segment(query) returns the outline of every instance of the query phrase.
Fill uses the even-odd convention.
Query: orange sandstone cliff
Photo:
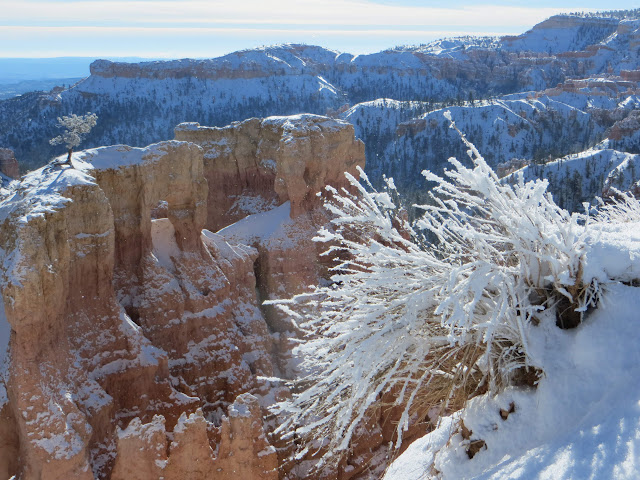
[[[177,137],[194,137],[155,144],[142,149],[123,146],[103,147],[74,154],[74,168],[48,166],[29,174],[0,197],[0,249],[2,295],[0,309],[0,480],[16,475],[22,479],[180,479],[278,479],[278,456],[263,422],[267,405],[288,392],[265,379],[287,375],[286,340],[294,326],[262,308],[262,297],[289,296],[318,281],[324,273],[311,238],[325,218],[316,194],[326,183],[344,184],[343,173],[364,165],[364,149],[347,124],[322,117],[300,116],[247,121],[224,129],[178,128]]]

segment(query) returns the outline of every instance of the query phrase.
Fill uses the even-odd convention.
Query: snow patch
[[[615,279],[622,282],[630,282],[640,280],[640,222],[629,222],[631,223],[599,224],[590,226],[590,237],[586,239],[587,244],[584,263],[584,279],[588,282],[595,279],[602,283],[606,282],[610,279]]]
[[[250,245],[275,237],[282,229],[286,225],[291,224],[290,213],[290,202],[287,201],[282,205],[267,212],[251,215],[233,224],[222,229],[218,232],[228,243]]]
[[[151,221],[151,232],[153,248],[153,254],[164,268],[171,272],[176,271],[172,259],[179,257],[181,252],[177,244],[175,237],[175,230],[173,225],[168,218],[160,218]]]

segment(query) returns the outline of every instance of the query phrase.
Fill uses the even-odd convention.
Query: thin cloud
[[[290,42],[314,44],[352,53],[370,53],[400,44],[425,43],[442,37],[462,35],[501,35],[522,33],[547,17],[570,9],[476,4],[472,6],[441,8],[380,3],[369,0],[283,0],[276,2],[265,0],[219,1],[185,0],[181,1],[145,0],[122,1],[92,0],[71,1],[41,0],[0,0],[0,56],[19,57],[67,55],[72,56],[148,56],[152,57],[215,56],[259,45]]]
[[[9,2],[2,0],[0,4],[3,14],[0,22],[4,25],[64,25],[82,23],[89,25],[119,24],[126,26],[157,24],[178,26],[205,23],[259,25],[269,24],[302,25],[393,25],[397,26],[438,25],[462,26],[475,25],[514,25],[531,24],[560,12],[565,12],[570,9],[483,5],[453,8],[414,7],[373,3],[359,0],[284,0],[277,2],[277,7],[271,2],[252,0],[240,2],[191,0],[179,2],[151,1],[96,1],[62,2],[33,1]]]
[[[466,35],[504,35],[500,32],[472,31],[433,30],[428,28],[422,29],[357,29],[319,28],[315,29],[301,28],[246,28],[224,27],[122,27],[39,27],[29,26],[16,26],[14,27],[0,27],[0,38],[15,35],[63,35],[80,38],[90,35],[109,37],[115,35],[129,35],[157,37],[165,35],[171,36],[225,34],[280,34],[345,35],[367,37],[374,35],[384,35],[389,37],[407,35],[419,35],[427,33],[431,35],[449,36]]]

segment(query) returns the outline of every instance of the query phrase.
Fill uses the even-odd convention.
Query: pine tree
[[[64,144],[68,151],[67,160],[60,165],[66,164],[71,165],[71,161],[73,149],[79,145],[85,137],[97,123],[97,114],[89,113],[79,116],[75,114],[67,116],[58,117],[58,126],[65,128],[64,133],[48,141],[52,145]]]

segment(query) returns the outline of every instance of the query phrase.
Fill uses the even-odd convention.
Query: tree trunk
[[[68,151],[68,156],[66,161],[65,164],[72,165],[71,160],[72,156],[73,148],[70,148]]]

